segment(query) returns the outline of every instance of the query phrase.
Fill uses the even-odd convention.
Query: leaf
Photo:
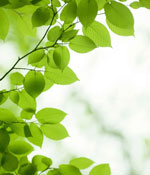
[[[6,149],[9,143],[10,139],[8,132],[3,129],[0,129],[0,152],[4,152]]]
[[[16,140],[12,142],[8,147],[9,151],[14,154],[18,156],[24,156],[29,154],[33,151],[33,147],[27,142],[23,140]]]
[[[96,21],[94,21],[89,27],[85,28],[83,26],[83,31],[84,35],[90,38],[95,43],[98,48],[98,46],[105,47],[111,47],[111,41],[109,33],[106,27],[102,24]]]
[[[56,26],[51,29],[50,30],[47,35],[48,40],[51,41],[53,42],[51,43],[55,43],[59,38],[62,32],[62,29],[58,26]]]
[[[60,172],[60,170],[55,168],[55,169],[48,171],[47,175],[62,175]]]
[[[125,29],[129,29],[133,31],[134,31],[134,21],[133,16],[129,9],[124,5],[120,3],[113,1],[110,2],[112,3],[106,3],[104,7],[105,11],[106,19],[113,25],[119,28]]]
[[[33,97],[35,98],[41,94],[45,86],[45,81],[42,73],[41,72],[29,71],[26,75],[24,81],[24,87],[27,93]]]
[[[64,164],[59,166],[60,167],[60,171],[62,175],[81,175],[81,173],[78,168],[75,167],[71,165],[67,165]]]
[[[106,0],[96,0],[98,5],[98,10],[102,10],[103,9],[105,4],[106,4]]]
[[[35,175],[36,171],[37,171],[36,166],[30,163],[23,165],[19,168],[18,173],[21,175]]]
[[[39,146],[40,148],[42,146],[43,140],[43,134],[41,130],[36,124],[32,123],[31,123],[29,127],[30,129],[30,131],[32,135],[32,137],[28,137],[28,140],[35,145]]]
[[[98,6],[96,0],[81,0],[78,5],[77,11],[77,15],[78,15],[80,21],[85,28],[89,26],[94,20],[97,14],[98,8]]]
[[[4,153],[2,160],[2,165],[3,169],[10,172],[11,171],[15,171],[18,167],[18,159],[16,157],[9,153]]]
[[[75,19],[77,15],[77,6],[75,0],[73,0],[67,4],[63,9],[60,15],[60,16],[61,21],[65,21],[63,22],[67,24],[69,23],[72,23]]]
[[[50,11],[48,7],[40,7],[33,13],[32,17],[32,21],[33,27],[38,27],[43,25],[49,20],[50,16]]]
[[[140,4],[144,7],[148,9],[150,9],[150,0],[139,0]]]
[[[21,73],[17,72],[13,73],[10,75],[10,78],[11,84],[18,85],[22,85],[23,83],[24,77]]]
[[[79,80],[73,71],[68,67],[67,67],[62,71],[58,69],[54,69],[47,67],[45,74],[45,76],[53,82],[57,84],[64,85],[68,85],[73,83]]]
[[[9,0],[10,4],[11,4],[9,8],[19,8],[29,4],[30,2],[30,0],[21,0],[23,1],[17,0]]]
[[[32,135],[28,124],[25,124],[24,129],[25,138],[26,137],[31,137]]]
[[[29,62],[27,63],[32,65],[33,63],[37,63],[41,61],[44,57],[45,53],[44,54],[44,50],[38,50],[29,55],[28,61]]]
[[[105,175],[110,175],[111,174],[111,170],[110,169],[109,164],[100,164],[102,165],[98,165],[96,166],[91,170],[89,175],[102,175],[100,174]]]
[[[53,58],[53,54],[54,50],[49,50],[48,55],[47,53],[48,66],[50,66],[52,68],[57,69],[57,65],[55,63]]]
[[[55,49],[53,53],[53,59],[56,65],[59,69],[64,70],[65,66],[66,68],[69,63],[70,58],[70,54],[68,48],[65,46],[60,46],[62,47],[55,48]]]
[[[135,1],[131,3],[130,2],[130,7],[134,9],[138,9],[138,8],[142,7],[140,2],[139,1]]]
[[[24,122],[23,119],[22,121],[18,121],[17,123],[12,123],[9,125],[14,133],[15,133],[19,136],[25,137],[24,129],[25,123],[18,123],[20,122]]]
[[[12,102],[18,105],[19,99],[19,92],[15,91],[11,91],[9,94],[9,97]]]
[[[41,155],[35,155],[32,159],[32,164],[36,166],[38,171],[44,171],[46,169],[51,165],[52,165],[52,160],[49,158],[45,156]]]
[[[2,90],[1,92],[0,90],[0,104],[1,106],[4,102],[5,104],[5,102],[8,98],[8,94],[6,90]]]
[[[45,77],[44,76],[45,82],[45,86],[43,91],[46,91],[51,88],[54,84],[53,82]]]
[[[1,7],[0,10],[0,27],[1,25],[0,30],[0,39],[5,40],[6,36],[8,35],[9,27],[9,22],[8,17],[5,12]]]
[[[72,30],[64,32],[63,33],[61,37],[61,39],[63,42],[67,42],[74,38],[77,34],[79,30]]]
[[[89,159],[84,157],[79,157],[81,158],[76,158],[71,160],[69,163],[74,166],[80,169],[85,169],[92,165],[94,162],[93,161]]]
[[[4,108],[0,108],[0,121],[2,121],[6,123],[16,122],[17,120],[13,113],[7,109]]]
[[[32,119],[33,113],[32,112],[28,112],[24,110],[22,110],[21,113],[20,117],[23,119],[29,120]]]
[[[27,94],[25,90],[22,90],[19,94],[19,101],[18,105],[24,110],[27,112],[29,112],[34,113],[36,110],[36,103],[35,99],[34,99],[29,95]]]
[[[77,36],[73,39],[71,41],[70,40],[69,47],[76,52],[81,53],[86,53],[96,48],[96,46],[94,42],[89,38],[85,36],[79,35]]]
[[[60,140],[65,138],[69,136],[67,131],[63,125],[59,124],[43,124],[42,126],[41,124],[41,129],[46,137],[47,137],[53,140]]]
[[[64,112],[58,109],[52,108],[45,108],[41,110],[35,115],[38,120],[41,124],[56,124],[62,121],[67,114]]]
[[[8,0],[1,0],[0,3],[0,7],[4,6],[10,3],[9,2]]]

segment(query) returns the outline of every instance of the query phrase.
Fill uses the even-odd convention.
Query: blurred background
[[[142,9],[132,10],[135,18],[135,37],[123,37],[115,35],[110,31],[112,42],[112,48],[98,48],[91,52],[86,54],[79,54],[71,51],[71,61],[69,65],[77,75],[80,80],[76,83],[68,86],[61,86],[55,85],[48,91],[44,93],[37,99],[38,103],[38,110],[47,107],[53,107],[62,109],[68,114],[63,123],[71,136],[61,141],[56,141],[45,139],[42,149],[36,148],[33,154],[43,154],[52,158],[55,166],[64,163],[68,163],[69,160],[75,157],[87,157],[95,161],[96,164],[109,163],[112,171],[112,175],[150,175],[150,22],[149,24],[150,14],[149,10]],[[20,42],[24,42],[24,48],[20,48],[11,41],[11,34],[6,42],[0,41],[0,76],[12,65],[19,55],[21,56],[30,46],[27,41],[29,39],[20,38]],[[7,78],[0,83],[1,88],[9,89],[9,82]],[[97,19],[105,24],[105,16],[101,15]],[[26,65],[26,59],[19,65]],[[38,33],[42,36],[43,29]],[[87,175],[87,171],[83,171],[83,174]],[[32,44],[37,43],[33,39]],[[13,108],[11,102],[10,103],[10,108]]]

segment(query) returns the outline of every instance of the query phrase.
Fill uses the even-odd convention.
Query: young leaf
[[[26,91],[29,94],[33,97],[35,98],[40,95],[43,90],[45,86],[45,81],[42,73],[41,72],[29,71],[26,75],[24,81],[24,87]]]
[[[0,9],[0,27],[1,25],[0,30],[0,39],[5,40],[6,37],[8,33],[9,29],[9,22],[8,17],[4,10],[1,8]]]
[[[106,27],[102,24],[96,21],[94,21],[91,25],[87,27],[88,28],[83,27],[83,31],[84,35],[90,38],[95,43],[98,48],[98,46],[105,47],[111,47],[111,41],[109,33]]]
[[[63,42],[67,42],[74,38],[77,34],[78,32],[78,30],[69,30],[71,31],[67,31],[62,34],[61,39]]]
[[[24,126],[25,128],[25,123],[12,123],[9,125],[12,131],[19,136],[24,137],[25,137]],[[22,121],[21,121],[19,122],[24,122]]]
[[[53,53],[53,59],[56,65],[59,69],[64,70],[65,66],[66,68],[69,63],[70,58],[70,54],[68,48],[66,46],[62,46],[57,48],[56,48]]]
[[[41,124],[56,124],[60,122],[64,119],[67,114],[64,112],[58,109],[52,108],[45,108],[39,111],[38,112],[36,115],[36,117]]]
[[[37,170],[36,166],[30,163],[20,166],[18,171],[19,175],[35,175],[35,174]]]
[[[134,9],[138,9],[138,8],[142,7],[140,2],[139,1],[135,1],[131,3],[130,2],[130,7]]]
[[[32,17],[32,21],[33,27],[38,27],[43,25],[49,20],[50,16],[50,11],[48,7],[40,7],[33,13]]]
[[[31,137],[32,135],[28,124],[25,124],[24,129],[25,138],[26,137]]]
[[[29,62],[27,63],[33,65],[31,64],[39,62],[44,58],[45,52],[44,54],[44,50],[38,50],[29,55],[28,61]]]
[[[21,73],[17,72],[13,73],[10,75],[10,78],[11,84],[18,85],[22,85],[23,83],[24,77]]]
[[[60,170],[55,168],[55,169],[48,171],[47,175],[62,175],[62,173],[60,173]]]
[[[53,82],[45,77],[44,76],[45,82],[45,86],[43,92],[46,91],[51,88],[54,84]]]
[[[59,166],[61,174],[64,175],[81,175],[81,173],[79,169],[71,165],[66,165],[64,164]],[[100,175],[100,174],[99,173],[99,175]]]
[[[48,55],[47,53],[48,66],[50,66],[52,68],[57,69],[58,68],[54,61],[53,56],[53,54],[54,50],[49,50]]]
[[[96,0],[98,5],[98,10],[102,10],[103,9],[105,4],[106,4],[106,0]]]
[[[94,20],[97,14],[98,8],[98,6],[96,0],[81,0],[78,5],[77,12],[77,14],[81,23],[82,23],[85,28],[89,26]]]
[[[73,71],[68,67],[67,67],[62,71],[58,69],[52,69],[54,68],[47,67],[45,74],[45,76],[53,82],[57,84],[64,85],[68,85],[73,83],[79,80]]]
[[[94,42],[89,38],[85,36],[79,35],[77,36],[73,39],[71,41],[70,40],[69,47],[76,52],[81,53],[86,53],[96,48],[96,46]]]
[[[45,136],[53,140],[61,140],[69,136],[67,131],[63,125],[59,124],[43,124],[42,126],[41,124],[41,129],[43,132]]]
[[[89,159],[84,157],[79,157],[81,158],[76,158],[71,160],[69,163],[74,166],[80,169],[85,169],[92,165],[94,162],[93,161]]]
[[[33,151],[33,147],[27,142],[23,140],[16,140],[12,142],[8,147],[9,151],[14,154],[18,156],[24,156],[29,154]]]
[[[111,173],[110,168],[108,164],[103,164],[95,166],[92,170],[91,170],[89,175],[102,175],[100,174],[105,175],[110,175]]]
[[[0,90],[0,105],[4,103],[5,103],[5,102],[8,98],[8,92],[7,94],[6,90],[2,90],[1,92]]]
[[[48,33],[47,37],[49,41],[53,41],[51,42],[53,43],[57,42],[55,41],[58,40],[62,32],[62,29],[58,26],[56,26],[52,28]]]
[[[0,121],[2,121],[6,123],[16,122],[17,120],[13,113],[7,109],[4,108],[0,108]]]
[[[40,148],[42,146],[43,140],[43,134],[41,130],[36,124],[32,123],[31,122],[30,126],[29,126],[32,137],[28,137],[28,140],[35,145],[39,146]]]
[[[23,120],[24,119],[28,120],[32,119],[33,113],[32,112],[28,112],[24,110],[22,110],[20,116]]]
[[[4,152],[6,149],[9,143],[10,139],[8,132],[3,129],[0,129],[0,152]]]
[[[150,1],[148,0],[139,0],[140,4],[144,7],[148,9],[150,9]]]
[[[65,22],[63,23],[69,24],[67,23],[72,23],[76,17],[77,15],[77,6],[75,0],[73,0],[69,2],[63,9],[60,15],[60,19],[63,21]]]
[[[12,102],[18,105],[19,99],[19,92],[15,91],[11,91],[9,94],[9,97]]]

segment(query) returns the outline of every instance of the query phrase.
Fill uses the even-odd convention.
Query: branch
[[[6,91],[1,91],[0,94],[8,93],[14,91],[16,91],[24,88],[22,87],[18,88],[17,88]]]

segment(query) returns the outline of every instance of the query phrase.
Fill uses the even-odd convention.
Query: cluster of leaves
[[[61,122],[67,114],[61,110],[49,107],[36,111],[37,97],[43,92],[47,91],[55,84],[64,85],[68,85],[78,81],[77,76],[69,66],[70,56],[69,48],[78,53],[86,53],[98,47],[111,47],[111,40],[109,31],[105,25],[96,20],[100,15],[106,15],[106,23],[110,30],[119,35],[124,36],[134,35],[134,21],[132,13],[127,6],[123,4],[124,0],[116,1],[112,0],[24,0],[0,0],[0,39],[5,40],[8,34],[12,31],[16,31],[22,36],[31,36],[37,39],[36,30],[43,26],[48,26],[43,36],[36,45],[36,46],[23,56],[18,58],[14,65],[1,77],[0,82],[12,71],[20,70],[29,71],[24,75],[19,72],[14,72],[10,74],[10,83],[13,88],[10,90],[1,90],[0,95],[0,105],[3,105],[9,99],[20,108],[20,115],[16,117],[13,112],[8,109],[1,107],[0,110],[0,175],[33,175],[45,173],[49,175],[79,175],[83,174],[80,170],[87,168],[93,164],[92,160],[82,157],[71,160],[68,164],[63,164],[56,168],[51,167],[53,161],[49,158],[41,155],[35,155],[30,162],[27,156],[34,150],[33,145],[42,147],[44,136],[53,140],[60,140],[69,136],[68,132]],[[103,164],[95,166],[90,172],[89,175],[110,175],[110,169],[108,164]],[[136,6],[150,8],[150,0],[140,0],[129,5],[134,8]],[[16,67],[19,62],[28,56],[28,66],[24,68]],[[82,32],[77,27],[78,23],[82,24]],[[15,25],[12,23],[16,20]]]

